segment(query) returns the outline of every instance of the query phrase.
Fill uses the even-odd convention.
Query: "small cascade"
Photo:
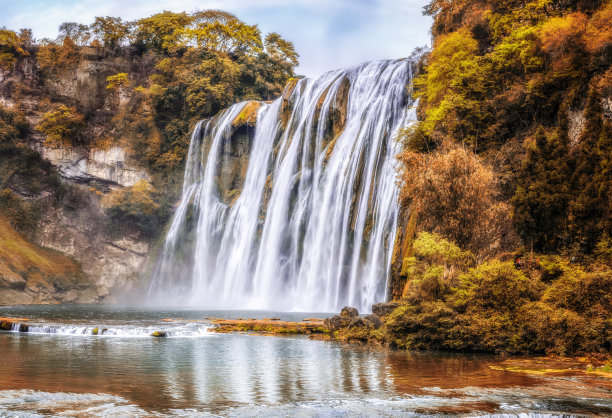
[[[193,131],[185,170],[182,198],[172,219],[151,280],[148,299],[157,304],[221,308],[273,309],[283,311],[333,312],[348,304],[367,311],[373,303],[385,301],[398,213],[395,156],[399,148],[395,138],[398,131],[417,118],[407,88],[412,78],[410,62],[406,60],[370,62],[353,68],[329,72],[316,79],[293,80],[280,98],[271,103],[245,102],[234,105],[209,120],[200,122]]]
[[[205,325],[192,323],[160,326],[156,325],[139,326],[133,325],[83,325],[61,324],[24,324],[16,322],[12,324],[11,332],[26,332],[29,334],[46,334],[68,336],[91,336],[106,337],[137,338],[154,336],[162,334],[166,337],[170,338],[174,337],[191,338],[206,336],[211,325]]]

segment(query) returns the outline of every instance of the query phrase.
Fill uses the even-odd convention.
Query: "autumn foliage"
[[[494,167],[503,200],[511,205],[514,226],[526,247],[539,251],[554,252],[591,253],[600,239],[612,233],[609,214],[612,210],[611,184],[607,174],[611,159],[608,123],[604,105],[610,96],[610,66],[612,62],[612,2],[560,2],[551,0],[502,2],[493,0],[476,2],[433,0],[424,10],[434,18],[434,48],[422,59],[423,70],[414,83],[419,103],[420,122],[405,132],[403,139],[409,148],[418,152],[430,152],[448,143],[460,143]],[[578,122],[576,114],[584,116],[584,126]],[[407,191],[414,187],[404,182]]]

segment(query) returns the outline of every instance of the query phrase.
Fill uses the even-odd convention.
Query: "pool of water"
[[[529,416],[612,414],[612,389],[608,386],[571,377],[537,377],[490,368],[502,359],[491,356],[418,353],[311,340],[305,337],[276,337],[242,334],[217,334],[209,332],[209,317],[240,318],[276,318],[296,320],[327,315],[244,311],[148,310],[116,307],[66,306],[33,306],[29,307],[0,307],[0,316],[26,317],[36,333],[0,332],[0,415],[90,415],[336,416],[476,415],[525,414]],[[149,338],[152,329],[167,332],[170,338]],[[92,328],[108,329],[106,335],[91,335]]]

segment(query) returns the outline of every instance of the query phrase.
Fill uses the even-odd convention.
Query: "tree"
[[[267,53],[275,60],[289,64],[292,66],[296,66],[300,63],[298,61],[299,55],[295,51],[293,43],[285,40],[278,34],[273,32],[268,34],[265,39],[264,43]]]
[[[58,38],[60,42],[63,42],[66,37],[70,38],[75,44],[81,46],[86,45],[91,37],[91,33],[88,26],[74,22],[64,22],[59,26],[58,31],[59,33]]]
[[[179,45],[183,29],[194,21],[194,17],[189,15],[184,12],[180,13],[176,13],[168,11],[164,11],[149,17],[136,21],[134,35],[135,43],[144,45],[145,47],[168,52],[175,48]]]
[[[40,123],[36,126],[36,130],[42,133],[46,137],[45,144],[56,147],[69,146],[77,145],[82,141],[84,128],[85,128],[83,115],[79,114],[75,108],[62,105],[55,110],[45,113]]]
[[[130,82],[127,73],[118,73],[111,76],[106,77],[107,84],[106,88],[109,90],[117,90],[117,89],[129,86]]]
[[[80,63],[81,59],[80,49],[76,45],[71,37],[65,36],[61,46],[53,42],[46,45],[41,46],[38,51],[37,56],[39,67],[43,72],[50,74],[61,74],[76,67]]]
[[[4,28],[0,28],[0,70],[10,71],[17,60],[20,57],[29,55],[22,47],[20,39],[15,32]]]
[[[568,153],[567,149],[566,134],[559,132],[549,138],[541,127],[536,133],[535,142],[529,146],[526,158],[523,163],[518,178],[516,190],[513,199],[514,208],[513,213],[513,220],[517,230],[525,242],[537,251],[555,251],[561,247],[566,225],[567,207],[570,198],[569,187],[569,177],[567,165]]]
[[[97,39],[101,41],[105,47],[116,48],[122,44],[129,34],[129,25],[127,22],[123,22],[121,18],[115,17],[110,17],[96,17],[94,22],[91,26],[92,32],[96,35]]]
[[[186,42],[199,48],[205,48],[209,50],[229,54],[241,53],[250,54],[254,54],[262,51],[263,46],[260,32],[257,25],[248,25],[229,13],[217,11],[211,11],[199,12],[194,14],[194,25],[185,29],[184,34],[186,38]]]
[[[512,231],[508,206],[500,201],[495,176],[491,168],[484,164],[470,151],[453,147],[428,154],[423,154],[406,151],[399,155],[399,159],[403,164],[402,179],[401,201],[416,217],[416,225],[419,230],[434,232],[446,237],[480,257],[493,254],[508,248],[516,243]]]
[[[597,89],[591,88],[585,109],[585,126],[580,136],[578,149],[575,154],[575,161],[576,167],[572,179],[572,187],[577,193],[570,205],[570,215],[571,219],[570,226],[573,241],[584,251],[591,252],[597,242],[600,235],[599,223],[604,209],[598,199],[600,185],[595,178],[596,171],[601,162],[601,157],[598,153],[597,145],[603,130],[603,112],[601,106],[601,99]]]

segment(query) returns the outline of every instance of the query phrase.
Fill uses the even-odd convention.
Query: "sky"
[[[421,13],[428,0],[178,0],[155,1],[135,0],[0,0],[0,25],[13,30],[31,28],[35,38],[56,38],[58,26],[63,22],[92,23],[95,16],[118,16],[125,20],[135,20],[165,10],[177,12],[211,9],[219,9],[231,12],[248,24],[257,24],[263,35],[270,32],[277,32],[285,39],[293,42],[296,50],[300,55],[300,65],[295,72],[311,77],[319,75],[326,71],[358,64],[365,61],[407,57],[415,47],[431,45],[430,31],[431,19]]]

